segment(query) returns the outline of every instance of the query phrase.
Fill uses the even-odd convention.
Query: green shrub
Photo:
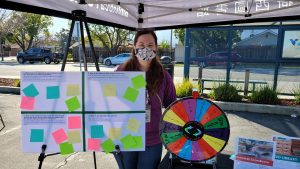
[[[14,87],[20,87],[20,79],[15,79],[14,82]]]
[[[264,86],[257,90],[259,91],[254,91],[250,97],[250,101],[254,102],[252,103],[265,104],[275,104],[279,103],[278,94],[277,92],[272,89],[272,88],[268,86]]]
[[[294,98],[295,96],[295,102],[298,104],[300,104],[300,85],[295,89],[293,91],[294,96],[295,94]]]
[[[188,79],[184,79],[182,83],[176,84],[175,89],[176,87],[176,94],[178,98],[186,97],[191,96],[192,96],[193,86],[193,85]]]
[[[211,92],[210,91],[209,97],[215,100],[220,101],[238,102],[241,101],[242,97],[238,94],[238,90],[236,86],[228,84],[218,84],[215,88],[214,86]]]

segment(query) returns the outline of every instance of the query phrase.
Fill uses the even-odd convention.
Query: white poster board
[[[273,166],[275,154],[275,143],[271,141],[257,140],[246,138],[237,138],[235,146],[235,149],[236,157],[234,161],[234,169],[273,169]]]
[[[80,151],[100,151],[111,152],[115,150],[115,146],[119,144],[121,151],[143,151],[145,147],[145,72],[108,72],[104,73],[100,72],[21,72],[21,103],[20,105],[22,117],[22,135],[23,151],[26,152],[40,153],[42,144],[47,144],[46,152],[61,152],[61,154],[67,154]]]

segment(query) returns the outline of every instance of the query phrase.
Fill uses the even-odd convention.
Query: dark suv
[[[38,48],[31,48],[24,52],[21,52],[17,53],[17,59],[20,64],[22,64],[26,62],[27,61],[29,61],[29,63],[34,63],[35,61],[46,62],[44,63],[49,64],[53,61],[56,65],[57,64],[62,60],[62,54],[56,53],[52,53],[50,49]]]
[[[215,52],[210,54],[206,56],[206,59],[213,59],[203,62],[200,63],[200,66],[204,67],[207,66],[226,66],[227,64],[227,59],[229,55],[229,53],[225,51],[221,51],[223,52]],[[232,52],[231,55],[231,60],[233,61],[230,66],[233,68],[237,65],[240,65],[240,62],[234,62],[241,59],[241,57],[238,53],[234,52]]]

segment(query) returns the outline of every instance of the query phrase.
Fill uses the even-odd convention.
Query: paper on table
[[[117,88],[115,84],[105,84],[102,88],[103,95],[106,97],[112,96],[116,96],[116,94]]]
[[[25,96],[32,97],[36,97],[39,93],[37,89],[34,84],[31,84],[29,85],[25,88],[22,90],[25,95]]]
[[[48,86],[47,89],[47,99],[59,99],[60,97],[60,90],[59,86]]]
[[[126,129],[134,133],[137,133],[140,127],[141,123],[137,120],[134,118],[130,118],[128,121]]]
[[[68,109],[70,112],[75,110],[81,107],[80,104],[79,100],[78,100],[77,96],[73,96],[75,97],[70,98],[65,101],[66,104]]]
[[[122,96],[127,100],[133,102],[135,102],[139,93],[139,91],[131,87],[128,87],[126,90],[124,95]]]
[[[81,143],[80,130],[73,130],[75,131],[71,131],[67,132],[68,136],[68,142],[72,143],[73,144],[77,143]]]
[[[82,126],[81,116],[69,116],[68,119],[68,129],[80,129]]]
[[[108,137],[113,140],[118,139],[120,139],[122,133],[122,129],[120,128],[111,128],[109,129],[109,133]]]
[[[67,91],[66,95],[69,96],[76,96],[80,95],[80,91],[79,86],[78,84],[71,84],[67,85]]]
[[[29,110],[33,110],[34,108],[35,98],[32,97],[22,96],[20,108],[23,109]]]
[[[59,144],[67,140],[67,136],[63,128],[61,128],[57,130],[52,133],[52,135],[56,143]]]

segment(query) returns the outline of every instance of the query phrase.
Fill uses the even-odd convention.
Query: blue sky
[[[68,21],[69,20],[60,18],[54,17],[53,18],[53,24],[50,28],[50,33],[54,35],[55,33],[60,31],[63,27],[64,28],[68,29]],[[167,40],[169,43],[171,39],[171,31],[169,30],[165,30],[163,31],[156,31],[158,38],[158,43],[159,43],[164,40]],[[174,45],[178,43],[178,39],[176,39],[174,35],[173,33],[173,37],[172,42],[174,48],[176,46]]]

